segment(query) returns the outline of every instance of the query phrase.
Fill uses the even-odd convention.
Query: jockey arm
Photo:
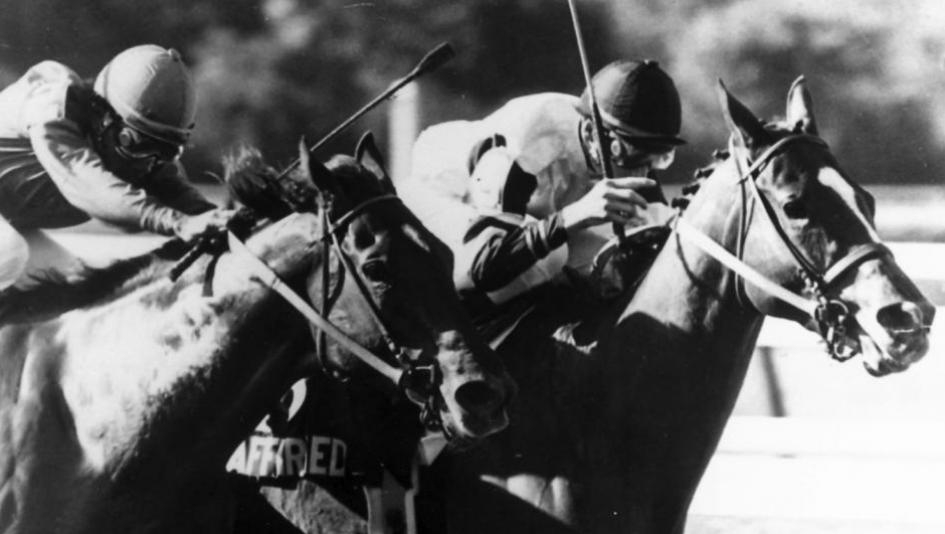
[[[206,199],[190,182],[183,166],[178,160],[165,165],[156,171],[154,176],[148,180],[148,192],[165,203],[169,207],[176,209],[188,215],[196,215],[216,208],[216,205]]]
[[[128,228],[137,228],[164,235],[174,235],[176,224],[187,212],[170,207],[142,189],[122,180],[105,168],[102,161],[73,122],[65,118],[32,126],[29,130],[30,140],[38,159],[64,197],[73,205],[91,216],[116,225]],[[185,201],[192,208],[196,208],[194,201]],[[214,206],[207,201],[206,207],[210,210]]]
[[[567,236],[558,213],[544,219],[528,221],[510,214],[483,217],[470,228],[462,252],[457,258],[457,289],[461,291],[475,288],[489,294],[490,300],[498,304],[554,278],[564,265],[567,254]]]
[[[88,130],[88,110],[79,96],[85,89],[77,75],[65,66],[48,60],[30,69],[9,91],[7,105],[15,112],[13,134],[28,138],[36,158],[67,203],[93,217],[127,228],[141,229],[164,235],[173,235],[188,216],[210,210],[215,207],[188,183],[178,163],[168,164],[149,177],[147,189],[123,180],[105,168],[104,162],[92,146]]]

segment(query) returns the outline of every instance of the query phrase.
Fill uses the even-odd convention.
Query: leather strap
[[[817,307],[817,303],[793,292],[772,281],[738,258],[705,234],[693,226],[684,219],[680,217],[676,219],[675,228],[678,235],[689,240],[731,270],[750,283],[812,317]]]

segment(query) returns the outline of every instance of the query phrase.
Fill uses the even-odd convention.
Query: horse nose
[[[877,322],[890,333],[907,333],[927,329],[930,325],[936,309],[929,304],[922,305],[914,302],[902,302],[884,306],[877,311]]]
[[[455,396],[457,402],[463,409],[473,413],[487,415],[491,414],[501,407],[505,401],[503,392],[498,387],[491,384],[485,380],[472,380],[461,385],[456,391]]]
[[[936,312],[936,307],[930,302],[925,301],[919,307],[922,314],[923,326],[926,328],[930,328],[934,320]]]

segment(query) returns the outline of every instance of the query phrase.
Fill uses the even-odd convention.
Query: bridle
[[[729,150],[738,172],[742,195],[736,254],[730,252],[679,216],[675,220],[675,229],[678,235],[687,239],[747,281],[760,289],[810,316],[814,321],[831,357],[839,361],[846,361],[860,352],[859,341],[847,334],[856,327],[855,319],[847,305],[835,295],[835,282],[867,260],[891,256],[891,252],[883,243],[871,242],[855,246],[844,256],[825,269],[820,269],[809,260],[787,234],[770,202],[761,191],[756,180],[766,166],[779,151],[792,144],[805,143],[826,149],[828,145],[820,137],[804,134],[793,134],[778,140],[753,161],[748,158],[747,150],[737,150],[732,140]],[[743,257],[748,225],[749,210],[746,187],[754,201],[762,206],[764,214],[795,261],[809,292],[814,296],[812,300],[787,289],[766,277],[744,262]],[[745,292],[737,285],[736,292]],[[742,161],[738,154],[745,154]]]
[[[435,361],[425,366],[411,358],[406,350],[395,341],[381,316],[380,307],[370,294],[367,284],[349,256],[344,251],[339,237],[356,217],[379,204],[395,202],[401,204],[400,198],[392,194],[383,195],[365,200],[333,221],[330,219],[331,203],[327,195],[319,194],[317,203],[321,214],[323,232],[322,241],[330,245],[329,251],[333,251],[340,261],[342,268],[338,273],[342,275],[338,290],[339,294],[345,277],[350,277],[355,283],[386,346],[389,353],[399,364],[400,376],[395,382],[408,398],[421,408],[420,418],[424,425],[431,429],[444,430],[437,415],[436,403],[439,398],[439,386],[443,378]],[[326,253],[323,257],[322,280],[322,306],[321,315],[327,318],[334,302],[331,290],[331,267],[330,254]],[[319,329],[316,352],[323,369],[340,379],[346,379],[340,371],[332,369],[326,358],[327,354],[326,330]]]
[[[327,194],[318,192],[317,203],[322,222],[321,242],[327,246],[323,255],[322,288],[322,308],[319,312],[279,277],[275,272],[250,250],[232,229],[226,232],[226,243],[230,251],[242,258],[252,277],[281,296],[318,331],[316,353],[326,372],[326,337],[330,337],[336,344],[394,383],[413,402],[421,407],[421,421],[428,429],[447,431],[438,416],[437,403],[442,401],[438,390],[443,378],[435,361],[424,366],[409,356],[408,351],[395,342],[380,314],[380,307],[371,296],[366,283],[351,259],[342,248],[339,236],[357,217],[379,206],[402,201],[394,194],[382,195],[363,201],[333,220],[330,216],[331,202]],[[360,294],[366,303],[375,324],[384,339],[388,354],[398,362],[395,366],[345,333],[328,319],[333,302],[330,273],[332,252],[340,259],[339,295],[346,276],[354,280]],[[176,277],[201,254],[208,252],[212,245],[199,245],[208,241],[199,240],[193,250],[182,258],[172,271],[172,277]]]

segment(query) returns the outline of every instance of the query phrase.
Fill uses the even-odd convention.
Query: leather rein
[[[674,225],[677,233],[733,271],[744,280],[811,317],[817,325],[820,334],[826,343],[827,352],[837,361],[846,361],[861,351],[858,340],[847,334],[855,325],[855,319],[844,302],[831,294],[837,280],[866,261],[891,255],[891,251],[882,243],[872,242],[854,246],[848,254],[823,270],[816,267],[789,237],[770,202],[761,191],[756,181],[763,170],[776,154],[789,144],[804,143],[827,149],[827,144],[819,137],[803,134],[793,134],[778,140],[753,162],[745,154],[743,162],[737,155],[748,151],[737,150],[730,142],[730,151],[735,163],[742,192],[737,251],[737,255],[732,253],[680,216],[676,217]],[[747,215],[749,211],[746,186],[755,202],[761,205],[766,216],[797,265],[806,284],[814,299],[809,299],[778,284],[743,261],[744,239],[748,229]]]

